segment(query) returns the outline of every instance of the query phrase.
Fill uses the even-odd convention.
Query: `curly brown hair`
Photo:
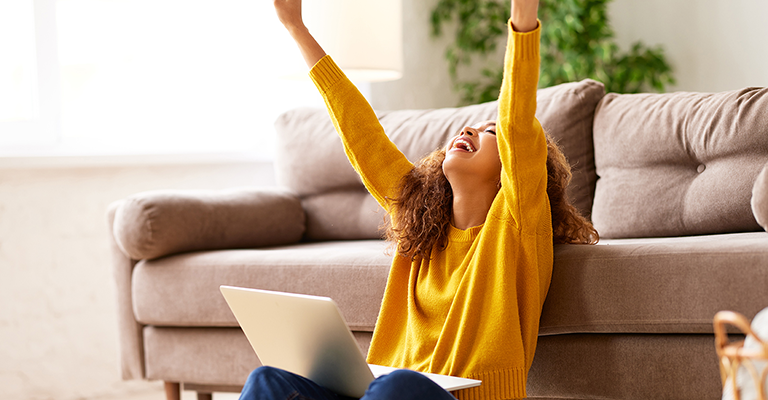
[[[401,255],[413,258],[429,259],[432,249],[444,250],[447,244],[447,234],[451,219],[453,195],[452,189],[442,169],[442,165],[447,151],[443,148],[431,153],[415,164],[411,171],[401,179],[398,199],[389,199],[392,210],[392,222],[386,225],[385,237],[397,245],[397,250]],[[547,189],[551,210],[554,244],[596,244],[599,239],[599,234],[590,222],[580,214],[567,199],[566,190],[571,178],[570,166],[565,156],[554,141],[546,134],[548,148],[547,165],[548,176]]]

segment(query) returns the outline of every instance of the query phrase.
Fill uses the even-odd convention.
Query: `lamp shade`
[[[308,29],[324,49],[344,71],[351,80],[375,82],[399,79],[402,75],[403,56],[402,41],[402,0],[304,0],[303,5],[303,19]]]

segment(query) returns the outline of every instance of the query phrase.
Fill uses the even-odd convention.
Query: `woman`
[[[368,357],[370,363],[483,380],[481,386],[456,392],[458,398],[497,399],[525,398],[525,384],[536,345],[540,313],[551,280],[554,243],[596,243],[597,231],[564,199],[570,171],[562,153],[547,138],[535,116],[539,63],[539,24],[537,18],[538,0],[512,0],[503,85],[500,92],[498,121],[487,121],[465,128],[444,147],[413,166],[388,138],[367,102],[312,37],[301,20],[301,0],[273,0],[279,18],[298,45],[325,103],[350,161],[373,196],[393,218],[387,234],[397,247]],[[252,372],[240,399],[281,398],[338,398],[333,393],[305,379],[283,371],[262,367]],[[364,399],[452,399],[452,395],[413,371],[400,371],[373,381]]]

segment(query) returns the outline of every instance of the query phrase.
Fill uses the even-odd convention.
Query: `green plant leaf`
[[[540,0],[539,17],[542,22],[540,88],[562,83],[590,78],[604,82],[607,91],[622,93],[632,93],[651,90],[663,92],[667,85],[675,83],[672,69],[668,62],[661,47],[650,48],[639,42],[634,43],[628,52],[622,53],[613,39],[614,35],[607,17],[607,6],[610,0]],[[506,22],[509,18],[509,3],[505,0],[439,0],[432,12],[430,18],[433,36],[439,37],[444,34],[444,24],[450,21],[457,23],[453,41],[446,50],[445,57],[454,88],[464,104],[477,103],[493,100],[497,97],[503,74],[500,61],[496,67],[487,67],[496,49],[506,43]],[[460,78],[464,74],[481,77],[470,81]]]

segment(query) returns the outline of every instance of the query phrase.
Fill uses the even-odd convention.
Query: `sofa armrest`
[[[132,271],[137,262],[126,255],[118,246],[112,233],[114,224],[116,210],[121,206],[122,200],[110,204],[107,214],[111,260],[116,285],[118,334],[120,347],[120,362],[122,377],[125,380],[145,378],[143,339],[142,331],[143,326],[136,321],[133,311],[133,305],[131,285],[132,281]]]
[[[751,201],[751,206],[753,214],[758,223],[768,232],[768,163],[767,163],[757,177],[756,181],[753,186]]]
[[[294,243],[300,240],[305,230],[305,215],[298,197],[286,189],[241,189],[221,191],[189,191],[169,190],[138,193],[122,201],[115,213],[113,235],[118,247],[133,260],[152,259],[183,252],[206,250],[261,247]]]

